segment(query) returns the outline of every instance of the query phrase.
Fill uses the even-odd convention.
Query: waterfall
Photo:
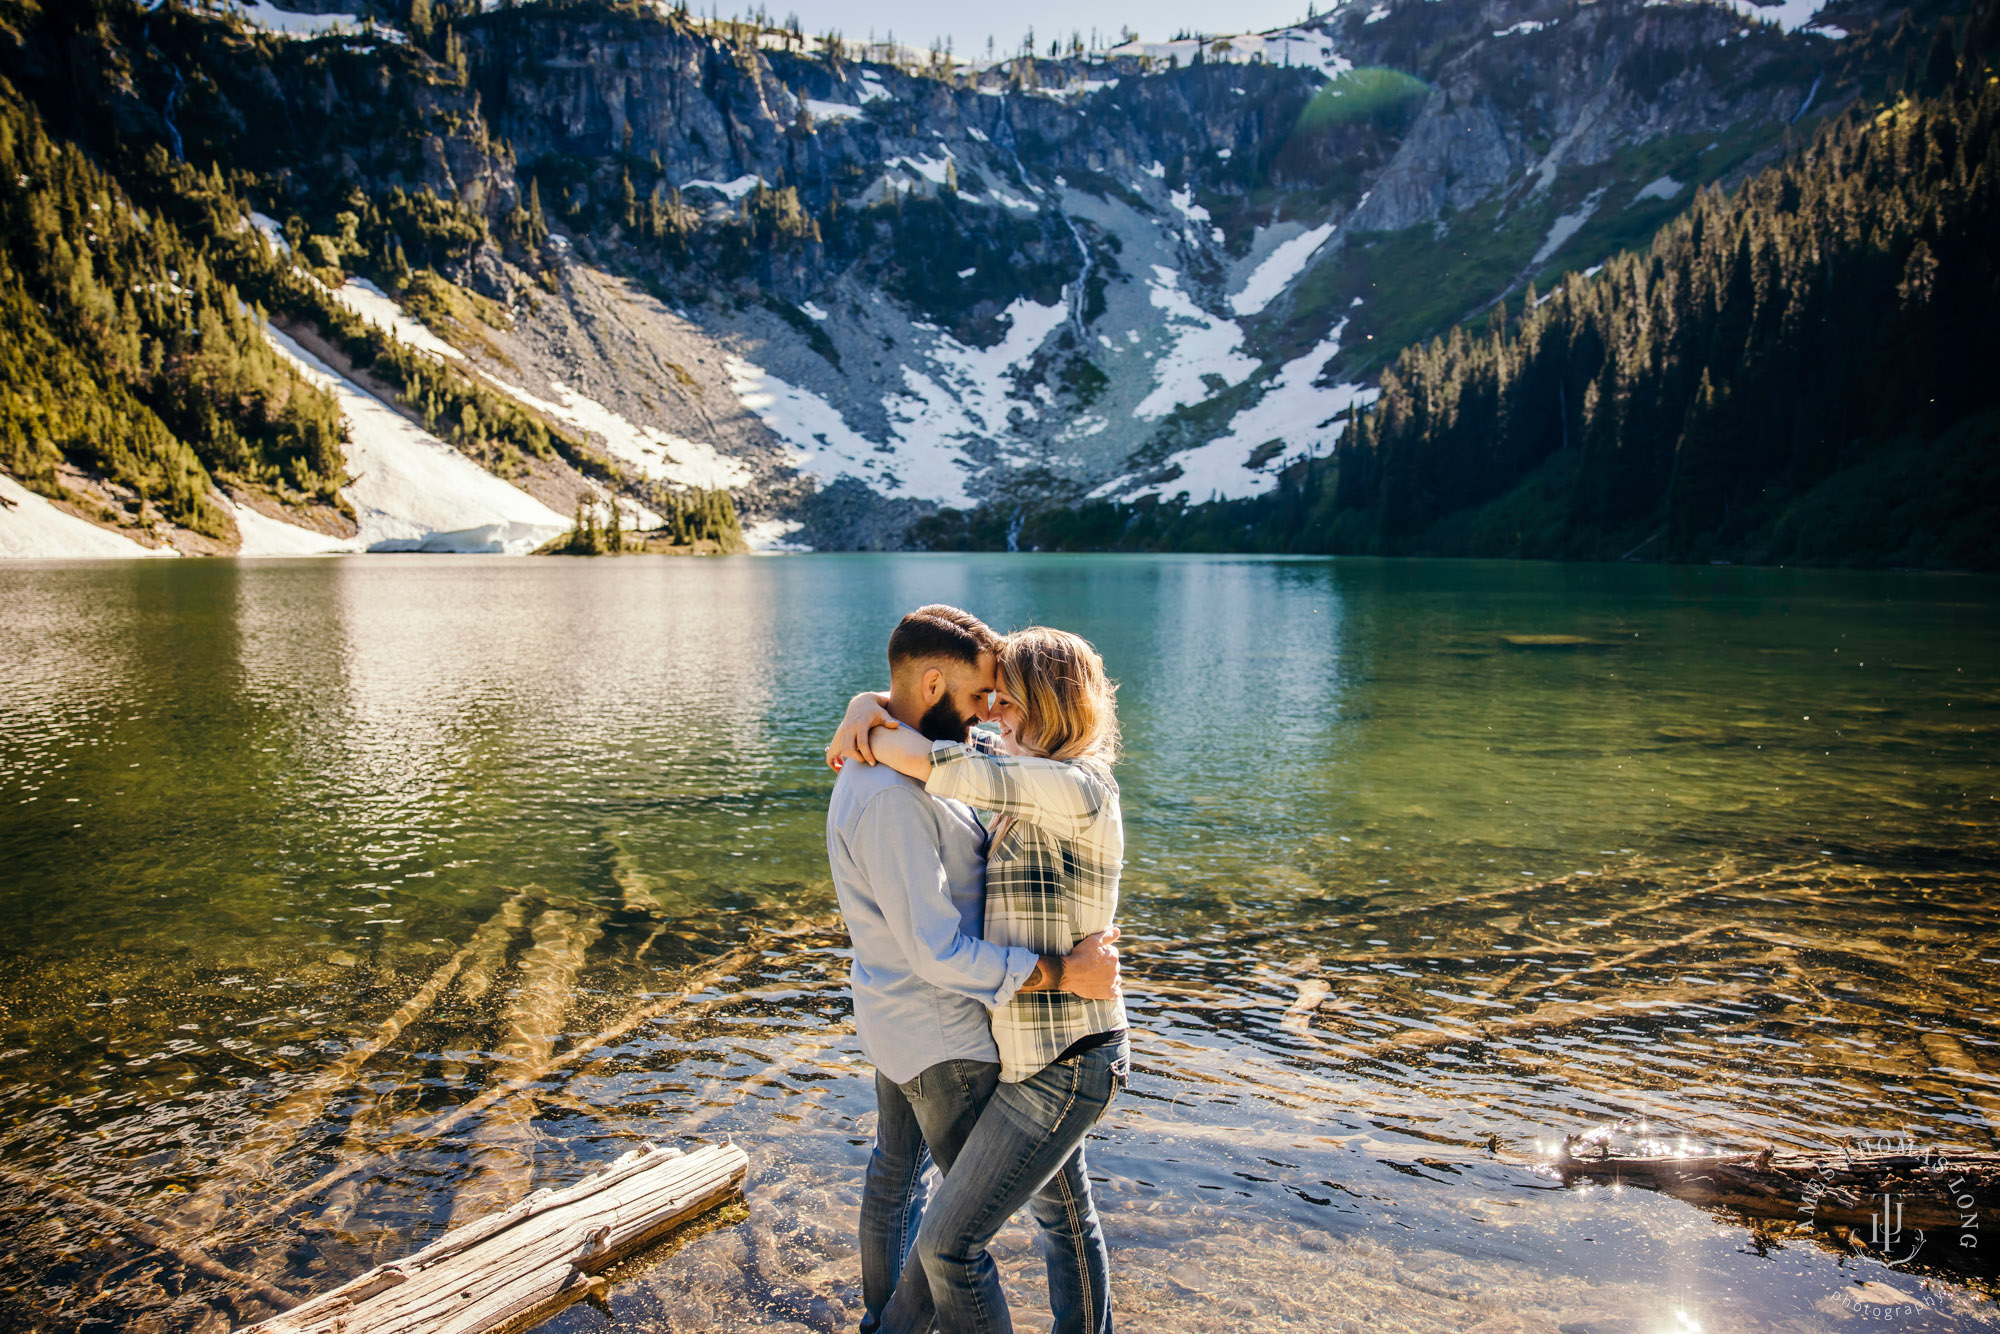
[[[1067,291],[1071,322],[1080,344],[1085,336],[1083,315],[1087,298],[1087,281],[1092,269],[1092,256],[1079,228],[1063,209],[1059,200],[1050,205],[1068,228],[1079,250],[1081,261],[1081,269],[1072,289]],[[1020,179],[1025,185],[1029,180],[1029,175],[1018,155],[1017,143],[1011,127],[1007,98],[1001,98],[1001,113],[992,136],[993,145],[1006,151],[1013,163]]]

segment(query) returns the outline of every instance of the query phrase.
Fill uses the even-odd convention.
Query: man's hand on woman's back
[[[1063,960],[1061,988],[1086,999],[1115,1000],[1122,992],[1119,952],[1115,944],[1121,930],[1115,925],[1083,938]]]

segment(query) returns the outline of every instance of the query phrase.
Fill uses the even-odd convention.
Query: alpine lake
[[[849,694],[883,682],[886,633],[914,605],[951,601],[1005,629],[1045,622],[1089,636],[1122,686],[1126,958],[1135,1076],[1087,1147],[1127,1331],[1534,1331],[1603,1334],[2000,1328],[2000,1217],[1906,1255],[1809,1216],[1758,1221],[1631,1186],[1567,1184],[1547,1165],[1566,1136],[1588,1134],[1637,1152],[2000,1147],[2000,583],[1975,578],[1714,568],[1250,558],[852,555],[699,560],[392,557],[7,565],[0,583],[0,1328],[221,1331],[271,1309],[114,1224],[97,1202],[295,1295],[321,1291],[543,1186],[564,1184],[639,1141],[736,1141],[752,1161],[744,1199],[622,1268],[609,1290],[554,1319],[550,1331],[841,1331],[860,1319],[856,1219],[874,1092],[848,1016],[846,947],[824,858],[825,741]],[[995,1248],[1020,1328],[1047,1327],[1040,1260],[1025,1214]]]

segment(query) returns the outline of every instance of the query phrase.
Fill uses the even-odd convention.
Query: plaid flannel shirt
[[[1113,924],[1124,851],[1118,786],[1102,764],[991,754],[977,744],[941,743],[933,748],[928,792],[1001,817],[992,827],[986,868],[984,937],[994,944],[1026,947],[1044,955],[1066,955],[1084,937]],[[1004,1082],[1021,1082],[1042,1070],[1078,1039],[1128,1026],[1122,1000],[1094,1001],[1061,991],[1020,992],[991,1015]]]

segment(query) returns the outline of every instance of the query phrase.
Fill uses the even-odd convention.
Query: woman
[[[862,752],[925,784],[929,792],[996,815],[988,842],[984,938],[1058,957],[1113,922],[1124,849],[1118,789],[1110,771],[1119,746],[1114,687],[1090,643],[1067,632],[1034,626],[1007,637],[999,653],[992,709],[999,739],[933,743],[888,717],[881,695],[860,695],[851,705],[834,747]],[[1129,1051],[1122,999],[1088,1000],[1054,989],[1017,994],[991,1016],[1001,1062],[1000,1085],[923,1215],[912,1252],[929,1282],[912,1284],[908,1270],[883,1318],[883,1330],[924,1330],[934,1301],[936,1324],[946,1334],[1011,1330],[1007,1308],[987,1245],[1015,1210],[1028,1204],[1041,1227],[1057,1334],[1109,1334],[1112,1328],[1104,1243],[1086,1174],[1083,1141],[1128,1077]]]

